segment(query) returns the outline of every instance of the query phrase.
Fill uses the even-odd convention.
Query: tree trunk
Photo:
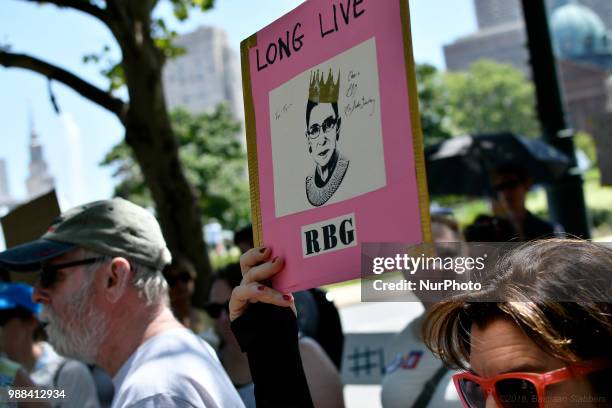
[[[174,255],[181,254],[192,261],[198,273],[194,297],[194,304],[200,306],[206,302],[211,267],[203,237],[203,228],[197,206],[196,195],[186,178],[179,157],[178,146],[167,110],[161,79],[164,57],[153,42],[149,30],[148,12],[137,13],[143,6],[136,1],[129,3],[116,2],[118,10],[111,10],[122,14],[129,25],[122,24],[113,28],[123,53],[123,66],[130,102],[125,122],[126,130],[126,142],[132,148],[156,205],[157,215],[169,248]]]

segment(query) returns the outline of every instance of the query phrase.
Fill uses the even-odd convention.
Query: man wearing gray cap
[[[83,205],[63,213],[40,239],[0,253],[0,265],[16,271],[41,270],[40,278],[35,287],[33,300],[44,305],[43,317],[48,323],[46,329],[50,342],[59,353],[87,362],[96,363],[114,377],[115,393],[112,408],[187,407],[243,407],[242,402],[211,348],[177,321],[168,307],[168,288],[161,271],[171,259],[157,221],[149,212],[125,200],[117,198]]]

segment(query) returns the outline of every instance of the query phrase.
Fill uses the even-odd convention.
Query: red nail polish
[[[293,298],[291,297],[293,296],[287,294],[283,295],[283,299],[287,301],[289,301]]]
[[[277,256],[273,258],[271,262],[274,263],[278,260],[278,256]]]
[[[265,290],[265,286],[263,285],[259,285],[258,287],[257,285],[257,290],[259,291],[263,291]]]

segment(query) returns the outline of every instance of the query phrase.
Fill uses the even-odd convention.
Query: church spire
[[[48,167],[43,155],[43,147],[40,142],[34,123],[34,119],[31,108],[29,111],[30,133],[30,143],[29,147],[30,153],[29,174],[26,182],[28,194],[30,198],[38,196],[45,193],[54,188],[54,182],[53,178],[48,171]]]
[[[38,138],[38,134],[36,132],[34,118],[31,108],[29,111],[29,123],[31,140],[33,141],[33,140]]]

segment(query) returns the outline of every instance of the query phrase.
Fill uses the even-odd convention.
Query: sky
[[[113,189],[112,169],[99,167],[99,163],[111,148],[123,138],[123,128],[114,116],[60,83],[54,82],[52,88],[60,109],[60,115],[55,112],[49,99],[48,83],[44,77],[21,69],[6,69],[0,66],[0,158],[6,161],[10,192],[13,197],[23,200],[26,196],[25,180],[28,174],[30,129],[33,124],[44,147],[44,154],[55,181],[63,210],[82,203],[111,197]],[[108,87],[107,81],[99,73],[101,67],[83,63],[83,55],[100,52],[106,44],[111,47],[110,58],[117,59],[119,54],[110,32],[98,21],[79,12],[20,0],[1,0],[0,5],[0,46],[10,45],[11,51],[29,54],[65,68],[100,87]],[[473,0],[410,0],[412,34],[416,61],[430,63],[441,69],[445,68],[442,46],[477,30]],[[214,10],[205,13],[193,12],[188,21],[180,23],[172,19],[168,0],[162,0],[155,12],[158,16],[169,18],[170,27],[181,33],[191,32],[201,25],[217,26],[226,30],[231,47],[238,53],[240,41],[259,30],[302,3],[302,0],[217,0]]]

